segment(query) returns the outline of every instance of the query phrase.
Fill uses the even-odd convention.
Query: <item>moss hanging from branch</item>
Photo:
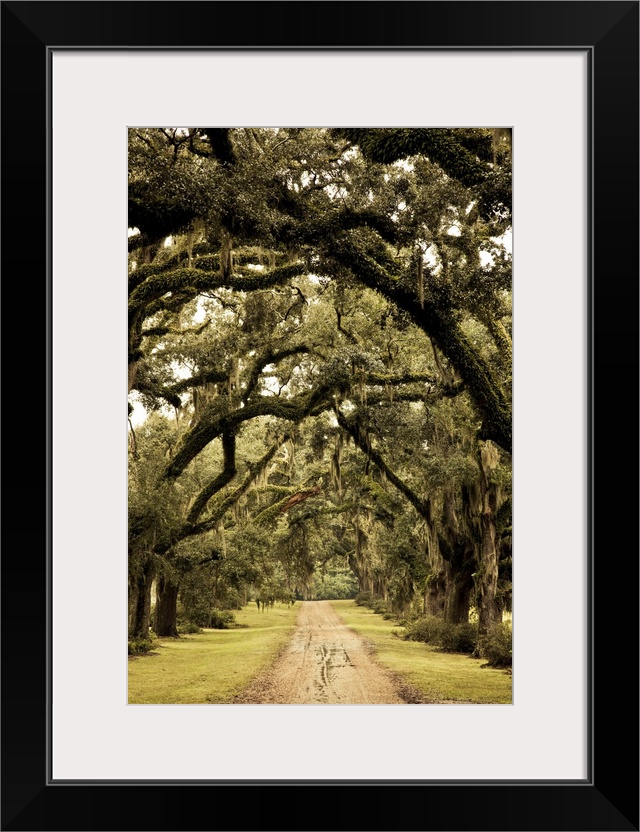
[[[302,264],[290,264],[281,266],[263,274],[247,276],[239,275],[222,276],[219,272],[212,272],[185,268],[151,276],[133,290],[129,298],[129,311],[130,321],[138,318],[151,303],[170,293],[185,292],[185,303],[201,292],[218,288],[225,288],[249,292],[262,289],[268,289],[286,282],[291,279],[305,275],[305,270]]]
[[[356,420],[348,418],[338,411],[336,415],[339,425],[351,434],[356,444],[360,449],[385,475],[394,486],[414,507],[420,516],[426,519],[429,510],[427,502],[419,497],[388,465],[379,452],[372,447],[370,438],[363,430]]]
[[[512,417],[510,403],[497,382],[489,366],[462,331],[452,309],[442,308],[427,300],[422,308],[416,296],[400,285],[372,258],[344,236],[341,240],[332,240],[332,256],[348,267],[361,282],[380,293],[410,314],[415,323],[431,338],[456,370],[465,384],[483,418],[482,430],[479,439],[492,439],[506,451],[511,452],[512,440]]]

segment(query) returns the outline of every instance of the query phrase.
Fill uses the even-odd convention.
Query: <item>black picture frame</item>
[[[2,830],[203,830],[207,829],[354,830],[638,830],[638,443],[638,2],[422,2],[207,2],[161,2],[2,2],[3,216],[3,286],[7,323],[28,308],[34,322],[25,336],[10,335],[3,370],[11,407],[7,437],[5,546],[2,561]],[[438,49],[582,49],[589,52],[591,85],[589,322],[590,436],[589,631],[589,772],[585,782],[545,781],[277,781],[220,783],[153,781],[55,783],[49,779],[51,500],[51,355],[49,123],[50,112],[49,61],[53,48],[79,49],[146,48]],[[561,217],[562,205],[551,202],[549,210]],[[42,391],[42,409],[29,397]],[[42,522],[37,534],[33,520],[36,513]],[[28,386],[27,406],[18,401]],[[477,738],[469,737],[469,749],[477,748]]]

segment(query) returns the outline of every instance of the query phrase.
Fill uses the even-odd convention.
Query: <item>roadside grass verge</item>
[[[427,701],[435,703],[441,702],[487,704],[512,704],[512,674],[496,668],[482,667],[487,661],[465,655],[439,652],[434,646],[417,642],[405,641],[393,634],[394,630],[401,632],[402,628],[366,607],[357,606],[352,600],[330,602],[345,624],[353,630],[372,646],[379,661]]]
[[[240,627],[227,630],[204,629],[202,633],[181,636],[177,639],[159,638],[154,641],[153,652],[130,658],[128,664],[128,703],[134,704],[226,704],[265,668],[269,666],[292,632],[300,608],[298,603],[292,608],[277,603],[273,608],[260,613],[253,604],[233,613]]]

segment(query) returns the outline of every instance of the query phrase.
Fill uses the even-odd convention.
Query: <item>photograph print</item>
[[[128,127],[128,704],[512,704],[512,130],[507,127],[242,128]]]

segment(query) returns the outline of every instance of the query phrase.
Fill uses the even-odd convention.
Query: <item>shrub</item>
[[[372,597],[370,592],[360,592],[355,595],[354,602],[359,606],[369,606],[372,601]]]
[[[485,636],[483,636],[480,642],[480,651],[482,656],[487,659],[487,665],[493,667],[512,667],[512,628],[510,622],[502,622],[493,626]]]
[[[406,629],[405,640],[410,640],[427,643],[435,643],[439,642],[440,634],[445,624],[443,620],[434,616],[428,615],[408,624]]]
[[[202,630],[196,623],[187,621],[178,625],[177,630],[179,634],[194,634],[201,633]]]
[[[236,623],[234,614],[228,610],[212,610],[209,621],[209,627],[215,629],[228,629],[235,625]]]
[[[386,620],[392,620],[396,617],[391,613],[390,612],[387,612],[383,613],[383,619]]]
[[[441,631],[439,640],[441,649],[446,652],[463,653],[473,653],[476,646],[478,634],[478,629],[477,624],[471,623],[467,623],[451,624],[443,621],[443,626]]]
[[[149,652],[153,647],[153,642],[149,639],[134,639],[128,641],[128,655],[136,655]]]
[[[472,653],[475,649],[477,638],[477,625],[470,623],[451,624],[436,616],[428,615],[407,624],[404,636],[404,640],[411,640],[435,645],[445,652]]]
[[[387,606],[385,601],[381,599],[376,599],[371,605],[373,612],[377,614],[383,614],[388,612]]]

